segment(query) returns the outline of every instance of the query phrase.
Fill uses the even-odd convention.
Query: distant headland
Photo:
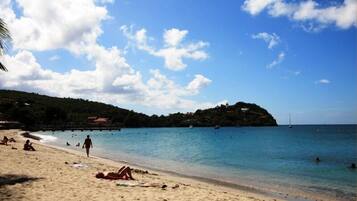
[[[77,128],[104,128],[143,127],[187,127],[242,126],[277,126],[276,120],[267,110],[255,104],[239,102],[233,105],[222,105],[207,109],[198,110],[194,112],[184,113],[175,113],[167,115],[151,115],[151,116],[111,105],[97,102],[80,99],[51,97],[34,93],[30,93],[10,90],[0,90],[0,121],[5,122],[18,122],[27,129],[34,130],[44,130],[49,128],[59,130],[61,129],[66,130]]]

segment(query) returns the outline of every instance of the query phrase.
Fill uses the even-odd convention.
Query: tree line
[[[185,127],[192,126],[196,127],[211,126],[273,126],[277,125],[276,120],[266,110],[255,104],[240,102],[233,105],[221,105],[213,108],[200,110],[190,113],[175,113],[167,115],[149,115],[121,108],[107,104],[81,99],[51,97],[34,93],[30,93],[10,90],[0,90],[0,114],[3,119],[19,121],[27,127],[35,127],[39,125],[78,125],[87,126],[87,117],[94,116],[105,117],[109,119],[112,125],[118,125],[122,127]]]

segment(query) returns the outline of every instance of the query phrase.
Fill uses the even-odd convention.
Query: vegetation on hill
[[[19,121],[24,124],[28,128],[38,128],[42,125],[49,125],[67,127],[71,125],[91,126],[87,124],[87,117],[94,116],[106,117],[110,119],[112,125],[123,127],[187,127],[191,125],[195,127],[210,126],[220,125],[221,126],[276,126],[277,124],[274,118],[264,109],[255,104],[240,102],[233,105],[223,105],[208,109],[202,110],[198,110],[193,113],[176,113],[165,116],[154,115],[150,116],[140,113],[106,104],[81,99],[65,98],[59,98],[36,94],[17,91],[4,90],[0,90],[0,118]]]

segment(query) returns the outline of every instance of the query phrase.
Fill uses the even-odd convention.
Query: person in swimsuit
[[[131,173],[131,168],[129,167],[124,166],[120,168],[118,172],[110,172],[106,174],[108,175],[104,175],[104,173],[100,172],[96,174],[96,178],[100,178],[112,180],[116,180],[120,179],[127,180],[134,180]]]
[[[93,148],[92,142],[89,135],[87,135],[87,137],[84,142],[82,148],[86,147],[84,148],[86,148],[87,157],[89,157],[89,149],[92,148]]]

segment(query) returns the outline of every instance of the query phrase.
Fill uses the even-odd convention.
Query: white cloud
[[[129,65],[123,55],[123,51],[116,47],[105,47],[97,43],[97,39],[103,32],[100,25],[102,21],[110,18],[105,7],[97,6],[93,0],[59,1],[35,0],[31,1],[21,0],[16,2],[23,13],[16,16],[11,6],[16,4],[5,0],[0,2],[0,17],[4,18],[13,34],[14,56],[6,55],[0,57],[0,61],[8,67],[9,72],[0,72],[0,88],[23,90],[62,97],[69,97],[89,99],[117,105],[132,104],[173,110],[190,111],[194,109],[214,106],[214,103],[206,102],[201,102],[190,100],[190,96],[197,94],[201,88],[209,85],[202,75],[201,82],[196,87],[195,94],[184,86],[180,86],[157,70],[153,70],[149,79],[145,81],[140,72]],[[180,44],[185,34],[181,31],[174,31],[168,32],[167,43],[171,45],[158,50],[151,50],[147,43],[151,39],[146,36],[146,32],[143,28],[131,36],[141,49],[166,57],[166,53],[162,50],[173,48],[177,51],[182,51],[175,62],[181,62],[183,58],[202,59],[208,55],[200,49],[208,44],[203,42],[191,43],[184,45]],[[31,51],[44,51],[62,49],[76,56],[87,58],[96,67],[91,70],[79,70],[75,69],[62,73],[47,69],[39,63]],[[53,56],[52,60],[57,58]],[[101,1],[105,3],[109,1]]]
[[[308,0],[297,3],[288,3],[284,0],[245,0],[241,8],[252,15],[256,15],[263,11],[263,10],[267,10],[271,16],[276,17],[285,16],[294,21],[300,22],[313,24],[320,29],[328,25],[333,24],[338,27],[342,29],[347,29],[351,27],[357,27],[357,20],[356,16],[357,10],[357,0],[344,0],[343,4],[337,5],[332,5],[322,8],[316,1],[312,0]]]
[[[184,38],[188,33],[188,31],[186,30],[181,30],[175,28],[168,30],[167,31],[166,29],[163,35],[163,38],[167,46],[177,46]]]
[[[62,48],[68,48],[71,44],[75,43],[94,42],[95,40],[102,32],[100,28],[100,22],[105,19],[109,18],[105,7],[96,6],[92,0],[78,0],[74,1],[70,0],[53,1],[43,0],[19,0],[16,2],[18,7],[22,9],[23,16],[17,17],[12,9],[12,5],[9,0],[5,1],[0,4],[0,10],[5,11],[0,13],[0,17],[8,24],[9,29],[12,34],[14,48],[18,49],[37,50],[41,51]]]
[[[268,65],[267,64],[267,68],[268,68],[270,69],[279,64],[283,61],[285,57],[285,53],[284,52],[280,52],[282,53],[279,53],[278,57],[274,60]]]
[[[204,75],[197,74],[193,80],[187,85],[186,89],[193,93],[193,94],[197,94],[201,88],[202,88],[208,85],[212,82],[211,80],[203,76]]]
[[[330,84],[330,80],[326,79],[321,79],[317,81],[316,80],[315,84]]]
[[[248,12],[252,15],[256,15],[258,14],[274,1],[275,0],[246,0],[243,5],[242,8],[244,10]]]
[[[50,61],[55,61],[60,59],[61,58],[57,55],[54,55],[50,57],[49,60]]]
[[[260,32],[262,33],[254,34],[253,33],[252,38],[255,39],[259,39],[263,40],[268,44],[268,48],[271,49],[275,46],[280,43],[280,37],[276,34],[275,33],[271,34],[264,32]]]
[[[186,97],[198,94],[201,89],[209,84],[212,81],[201,75],[196,75],[194,79],[185,86],[181,86],[169,79],[158,70],[151,70],[151,78],[145,82],[139,72],[133,70],[126,73],[119,74],[111,77],[112,71],[104,72],[99,65],[95,70],[85,71],[81,71],[74,69],[68,72],[63,73],[59,73],[46,69],[40,65],[32,53],[26,50],[23,50],[13,56],[5,55],[0,59],[8,68],[10,72],[0,72],[0,86],[3,88],[38,92],[51,95],[63,97],[77,97],[100,101],[113,104],[138,104],[149,107],[154,107],[162,109],[173,109],[185,111],[191,111],[195,109],[215,106],[215,103],[192,101]]]
[[[112,3],[114,3],[115,0],[95,0],[95,2],[103,4]]]
[[[120,28],[123,33],[138,49],[143,50],[154,56],[160,57],[164,58],[165,63],[165,67],[171,70],[175,71],[179,71],[185,69],[188,65],[184,63],[183,59],[187,58],[195,60],[204,60],[208,58],[208,54],[202,49],[210,44],[206,42],[200,41],[194,43],[182,44],[183,40],[189,32],[186,30],[180,30],[173,28],[174,29],[165,30],[163,35],[163,39],[165,43],[163,48],[157,49],[149,45],[148,44],[148,38],[146,34],[146,29],[141,29],[133,33],[132,28],[124,25]]]

